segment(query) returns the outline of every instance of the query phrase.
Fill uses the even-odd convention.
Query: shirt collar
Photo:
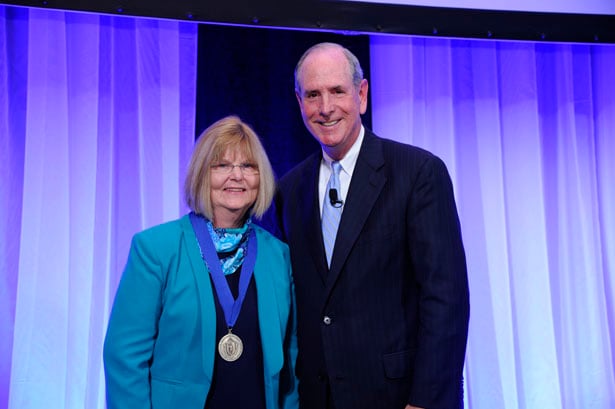
[[[354,168],[356,164],[364,136],[365,132],[363,125],[361,125],[359,135],[345,156],[339,161],[342,167],[342,171],[348,173],[346,174],[352,175]],[[331,162],[333,161],[323,150],[323,158],[326,163],[328,168],[331,169]]]

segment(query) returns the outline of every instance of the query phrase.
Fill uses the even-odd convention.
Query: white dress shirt
[[[364,127],[361,126],[359,136],[346,155],[339,161],[342,167],[340,174],[340,188],[341,192],[338,192],[338,198],[344,202],[347,196],[351,179],[358,157],[361,145],[364,138]],[[322,215],[324,200],[329,200],[328,192],[326,190],[327,185],[332,171],[331,166],[332,159],[323,151],[323,158],[321,162],[319,174],[319,182],[320,214]]]

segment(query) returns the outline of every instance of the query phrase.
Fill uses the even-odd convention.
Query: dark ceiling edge
[[[1,4],[54,9],[81,11],[117,15],[135,16],[254,27],[330,31],[348,34],[393,34],[461,38],[503,39],[554,42],[615,43],[615,15],[514,12],[382,4],[347,1],[321,0],[288,1],[256,0],[222,0],[218,2],[186,0],[167,1],[163,0],[99,0],[94,5],[92,1],[64,0],[40,0],[36,1],[8,1]]]

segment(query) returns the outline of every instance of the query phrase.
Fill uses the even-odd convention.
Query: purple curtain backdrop
[[[615,236],[615,59],[615,46],[445,39],[396,36],[372,36],[370,86],[373,127],[379,135],[428,148],[446,160],[455,185],[469,265],[472,311],[466,368],[466,407],[476,409],[511,408],[615,408],[614,356]],[[109,310],[133,232],[182,214],[181,179],[194,140],[197,30],[194,24],[0,6],[0,407],[20,409],[49,408],[105,408],[101,348]]]
[[[427,148],[442,157],[449,167],[455,186],[468,262],[471,296],[471,320],[466,369],[466,407],[472,408],[603,409],[615,407],[614,345],[615,339],[615,182],[615,45],[565,44],[376,36],[371,38],[371,84],[373,127],[380,135]]]
[[[181,194],[184,170],[194,141],[197,28],[196,24],[0,6],[0,408],[104,408],[104,384],[101,351],[109,310],[126,257],[131,236],[139,230],[182,214]]]

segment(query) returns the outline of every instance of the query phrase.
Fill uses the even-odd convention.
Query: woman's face
[[[224,228],[239,227],[244,220],[245,215],[249,208],[255,203],[258,193],[260,178],[257,165],[246,158],[244,154],[238,149],[230,149],[222,155],[221,159],[211,164],[210,175],[210,181],[211,197],[215,226]]]

